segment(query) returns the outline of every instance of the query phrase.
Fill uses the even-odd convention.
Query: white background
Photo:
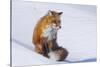
[[[0,0],[0,67],[7,67],[10,62],[10,0]],[[98,18],[97,23],[98,21],[97,26],[97,31],[98,33],[96,34],[100,34],[100,28],[99,30],[100,26],[100,22],[99,24],[100,20],[99,21],[100,16],[100,5],[98,4],[100,4],[99,0],[90,0],[92,1],[86,0],[68,0],[70,1],[66,0],[42,0],[42,2],[52,2],[63,3],[67,2],[65,3],[81,4],[84,4],[97,5],[98,8],[96,9],[98,10],[97,15],[97,20]],[[96,54],[99,56],[97,56],[98,60],[97,61],[99,62],[95,63],[96,62],[92,63],[84,63],[70,64],[56,65],[60,67],[61,66],[67,66],[71,67],[76,66],[78,67],[83,66],[94,66],[92,67],[96,66],[97,67],[100,63],[100,54]],[[98,40],[97,43],[98,44],[97,47],[98,49],[96,50],[100,51],[99,47],[100,43],[100,35],[97,35]],[[52,66],[57,66],[55,65],[48,65],[49,67]],[[47,65],[43,65],[41,66],[45,66]],[[39,1],[39,0],[35,0],[37,1]],[[34,1],[36,1],[34,0],[32,0]]]

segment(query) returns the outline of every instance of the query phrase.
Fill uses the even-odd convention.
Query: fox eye
[[[54,21],[53,19],[53,23],[56,23],[55,19]]]

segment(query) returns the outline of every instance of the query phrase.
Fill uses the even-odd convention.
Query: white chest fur
[[[49,24],[46,28],[46,30],[45,28],[42,34],[42,37],[47,37],[49,41],[50,40],[57,38],[56,37],[57,29],[55,25],[56,24],[51,24],[50,26]]]

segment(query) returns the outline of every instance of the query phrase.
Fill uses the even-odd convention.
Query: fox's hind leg
[[[43,48],[41,44],[37,44],[35,47],[35,51],[40,54],[43,54]]]

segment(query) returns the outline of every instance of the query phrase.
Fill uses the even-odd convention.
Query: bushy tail
[[[61,47],[58,48],[53,51],[52,51],[48,54],[50,57],[50,59],[58,61],[62,61],[65,60],[69,53],[68,52],[65,48]]]

